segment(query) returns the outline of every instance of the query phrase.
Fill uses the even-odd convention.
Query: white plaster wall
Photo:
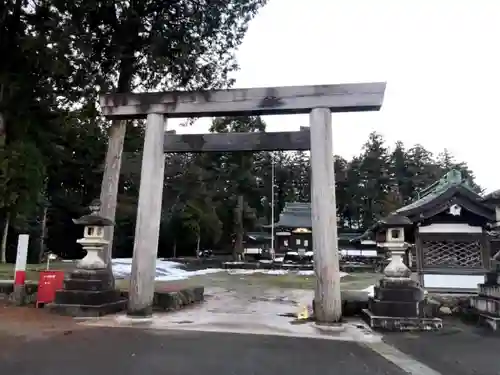
[[[472,226],[468,224],[464,223],[437,223],[426,226],[419,227],[419,233],[482,233],[482,228],[477,226]]]
[[[484,282],[484,275],[456,275],[434,274],[424,274],[423,279],[425,288],[444,288],[467,289],[476,289],[480,283]]]
[[[341,249],[340,252],[342,255],[355,256],[372,257],[376,257],[377,255],[377,250],[370,250],[350,249]]]

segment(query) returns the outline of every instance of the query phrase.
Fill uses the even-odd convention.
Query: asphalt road
[[[2,347],[3,355],[0,361],[0,375],[48,375],[61,374],[84,375],[108,375],[112,374],[129,375],[200,375],[275,375],[281,373],[290,375],[325,374],[360,375],[404,375],[404,372],[369,349],[352,342],[270,336],[176,331],[156,331],[133,328],[93,328],[51,338],[29,341],[23,344],[24,349],[7,352]]]
[[[500,334],[494,333],[487,328],[468,325],[454,319],[447,319],[444,323],[443,329],[438,332],[400,333],[385,334],[384,341],[406,354],[444,375],[500,375]]]

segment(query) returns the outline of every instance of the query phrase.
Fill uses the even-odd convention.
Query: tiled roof
[[[275,224],[276,227],[303,228],[312,228],[311,211],[311,207],[310,203],[289,202],[291,203],[286,203],[278,221]]]

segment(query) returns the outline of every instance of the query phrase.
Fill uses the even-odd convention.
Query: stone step
[[[420,288],[416,287],[410,288],[383,288],[377,285],[374,289],[374,295],[375,299],[386,301],[416,302],[424,300],[424,290]]]
[[[496,271],[490,271],[485,274],[485,282],[483,282],[487,285],[500,285],[500,272]]]
[[[500,285],[480,284],[479,285],[479,295],[493,298],[500,299]]]
[[[369,309],[374,316],[397,317],[420,317],[422,314],[421,307],[420,309],[421,302],[413,302],[391,301],[383,301],[376,299],[369,299]]]
[[[113,302],[100,305],[88,306],[90,305],[72,304],[63,304],[53,303],[46,306],[51,312],[61,315],[76,317],[98,317],[110,314],[118,313],[125,310],[127,305],[127,299],[122,298]]]
[[[109,289],[109,283],[102,280],[94,279],[74,279],[70,278],[64,280],[64,290],[79,291],[77,290],[84,291],[103,291]]]
[[[103,282],[109,283],[112,278],[112,274],[109,273],[108,270],[104,269],[89,270],[85,269],[76,269],[66,274],[66,279],[81,280],[100,280]]]
[[[60,290],[56,292],[54,303],[59,304],[66,304],[71,305],[76,304],[88,306],[99,306],[104,304],[113,302],[117,301],[120,297],[120,292],[116,290],[93,291],[71,290]]]
[[[471,298],[471,306],[475,309],[480,313],[488,314],[496,317],[500,317],[500,300],[492,298],[481,296],[475,296]]]
[[[383,331],[421,331],[440,330],[442,327],[442,320],[439,318],[406,317],[376,316],[369,309],[364,309],[362,316],[371,328]]]
[[[411,279],[398,279],[382,278],[379,282],[379,287],[389,289],[399,289],[418,288],[420,287],[419,282],[415,280]]]

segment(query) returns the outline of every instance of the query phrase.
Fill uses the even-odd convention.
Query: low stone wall
[[[475,318],[470,306],[470,298],[474,295],[464,294],[442,294],[428,293],[428,300],[432,303],[436,305],[440,315],[443,317],[446,316],[454,316],[462,318],[466,320],[474,320]]]
[[[427,303],[432,310],[437,312],[439,317],[455,316],[466,321],[474,321],[478,319],[472,313],[469,306],[469,301],[470,295],[457,295],[435,294],[428,294],[426,299]],[[361,291],[341,291],[343,317],[349,317],[362,315],[362,310],[368,308],[368,302],[369,298],[368,293]]]
[[[13,282],[0,282],[0,300],[13,301],[13,296],[14,286]],[[27,304],[35,304],[37,299],[38,283],[26,283],[25,287],[26,295],[26,300],[25,298]]]
[[[154,296],[153,307],[155,311],[172,311],[179,310],[193,304],[199,303],[204,300],[204,287],[200,286],[195,287],[190,287],[174,290],[157,291]],[[122,291],[121,294],[123,297],[128,298],[128,291]]]
[[[181,288],[177,288],[170,290],[164,290],[155,292],[154,301],[154,309],[157,311],[172,311],[181,309],[189,305],[202,302],[204,299],[204,287],[200,286],[195,287]],[[26,304],[32,305],[36,304],[38,285],[38,283],[26,283]],[[0,282],[0,300],[13,300],[13,282]],[[123,297],[128,298],[128,291],[122,291],[121,294]]]

